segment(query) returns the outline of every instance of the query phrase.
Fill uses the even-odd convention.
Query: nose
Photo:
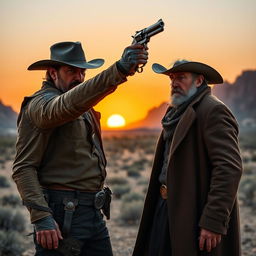
[[[174,88],[178,87],[178,82],[177,84],[176,79],[173,78],[172,80],[171,78],[170,85],[173,89]]]

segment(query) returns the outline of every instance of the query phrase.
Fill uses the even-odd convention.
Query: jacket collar
[[[42,86],[41,90],[42,88],[42,90],[47,89],[54,89],[60,93],[61,94],[62,93],[61,90],[60,90],[54,85],[55,84],[49,81],[43,81]]]

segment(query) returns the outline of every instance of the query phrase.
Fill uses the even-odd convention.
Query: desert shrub
[[[253,174],[254,170],[255,167],[250,164],[243,164],[243,168],[244,174],[248,175]]]
[[[154,154],[155,152],[155,148],[156,148],[155,144],[152,145],[144,149],[146,155],[147,154]]]
[[[149,184],[149,180],[142,177],[142,178],[139,179],[137,183],[137,185],[148,185]]]
[[[1,188],[5,188],[10,187],[10,184],[8,180],[5,176],[0,176],[0,186]]]
[[[4,206],[8,205],[13,207],[20,206],[21,204],[21,200],[19,196],[11,194],[12,195],[6,195],[1,198],[1,204]]]
[[[249,162],[250,162],[250,157],[246,155],[241,157],[243,158],[242,159],[243,163],[245,163],[245,164]]]
[[[250,149],[255,150],[256,148],[256,140],[255,131],[254,129],[250,131],[241,131],[240,134],[239,139],[241,149],[242,148]]]
[[[25,227],[26,223],[24,216],[18,211],[16,211],[8,207],[6,207],[0,209],[0,230],[9,231],[16,231],[21,232],[25,231]]]
[[[13,160],[13,159],[10,153],[9,153],[5,156],[5,160],[8,161]]]
[[[128,177],[132,177],[137,178],[135,177],[140,177],[141,175],[139,171],[135,169],[130,169],[128,170],[127,171],[127,175]]]
[[[109,153],[109,157],[107,158],[111,159],[111,162],[118,162],[116,161],[120,160],[121,156],[120,153],[116,152],[107,152]]]
[[[128,183],[128,182],[127,178],[118,176],[114,176],[114,177],[107,178],[107,183],[111,185],[117,185],[115,184],[120,185],[124,185]]]
[[[147,153],[154,153],[155,145],[159,134],[158,132],[154,132],[152,133],[148,133],[140,134],[140,135],[133,133],[135,134],[129,133],[131,134],[123,134],[122,136],[118,137],[117,136],[107,137],[103,136],[104,143],[104,147],[106,151],[107,152],[111,152],[116,153],[117,151],[119,152],[123,152],[124,148],[131,152],[136,152],[134,151],[142,150]]]
[[[9,160],[12,160],[14,152],[15,147],[16,137],[14,136],[0,136],[0,152],[1,160],[5,162]],[[2,163],[2,168],[4,168],[4,163]]]
[[[143,171],[145,169],[144,166],[148,161],[148,160],[144,158],[139,160],[133,162],[133,163],[129,165],[126,165],[122,168],[128,171],[132,170],[136,170],[137,172],[139,171]]]
[[[120,218],[123,223],[128,224],[137,224],[140,219],[142,213],[143,205],[143,201],[141,200],[134,200],[134,201],[122,203],[120,211]]]
[[[118,199],[119,199],[125,194],[129,192],[130,192],[131,188],[130,185],[126,184],[124,185],[113,185],[111,188],[113,192],[113,195]]]
[[[138,166],[139,168],[143,169],[144,165],[148,163],[148,160],[145,158],[141,158],[141,159],[134,162],[134,166]]]
[[[131,192],[126,194],[122,197],[122,203],[132,202],[133,201],[143,201],[144,199],[143,195],[140,194],[135,192]]]
[[[3,150],[7,148],[13,148],[15,145],[16,141],[16,137],[14,136],[0,136],[0,150]]]
[[[249,206],[253,208],[254,209],[256,209],[256,189],[255,191],[256,183],[256,177],[254,176],[248,176],[244,178],[243,178],[240,184],[239,191],[239,197],[246,206]]]
[[[124,158],[122,159],[123,163],[126,163],[132,160],[129,158]]]
[[[0,255],[7,256],[17,256],[22,255],[22,254],[25,250],[24,243],[23,239],[20,234],[14,231],[6,231],[8,232],[2,231],[0,229]]]
[[[142,191],[145,195],[146,194],[148,190],[148,186],[145,186]]]
[[[256,153],[255,151],[252,155],[251,160],[255,162],[256,162]]]

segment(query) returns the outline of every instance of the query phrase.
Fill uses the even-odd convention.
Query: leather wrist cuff
[[[52,230],[57,228],[56,227],[54,220],[52,216],[48,216],[42,219],[38,220],[34,223],[36,231],[48,230]]]
[[[52,210],[48,207],[41,206],[31,202],[27,202],[23,200],[23,205],[29,208],[37,209],[38,210],[48,212],[52,214],[53,213]]]

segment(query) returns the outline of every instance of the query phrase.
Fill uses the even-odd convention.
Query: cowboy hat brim
[[[104,63],[105,62],[104,59],[94,59],[88,62],[82,61],[75,61],[69,62],[54,60],[41,60],[36,62],[32,64],[28,67],[28,70],[45,70],[50,67],[57,65],[69,65],[75,67],[89,69],[93,69],[101,67]]]
[[[168,69],[163,66],[159,64],[155,63],[152,66],[153,71],[159,74],[163,74],[168,75],[171,73],[184,72],[190,72],[204,75],[204,76],[206,80],[209,84],[219,84],[223,83],[223,79],[219,72],[217,71],[213,68],[205,64],[198,62],[186,62],[173,67],[169,69]]]

